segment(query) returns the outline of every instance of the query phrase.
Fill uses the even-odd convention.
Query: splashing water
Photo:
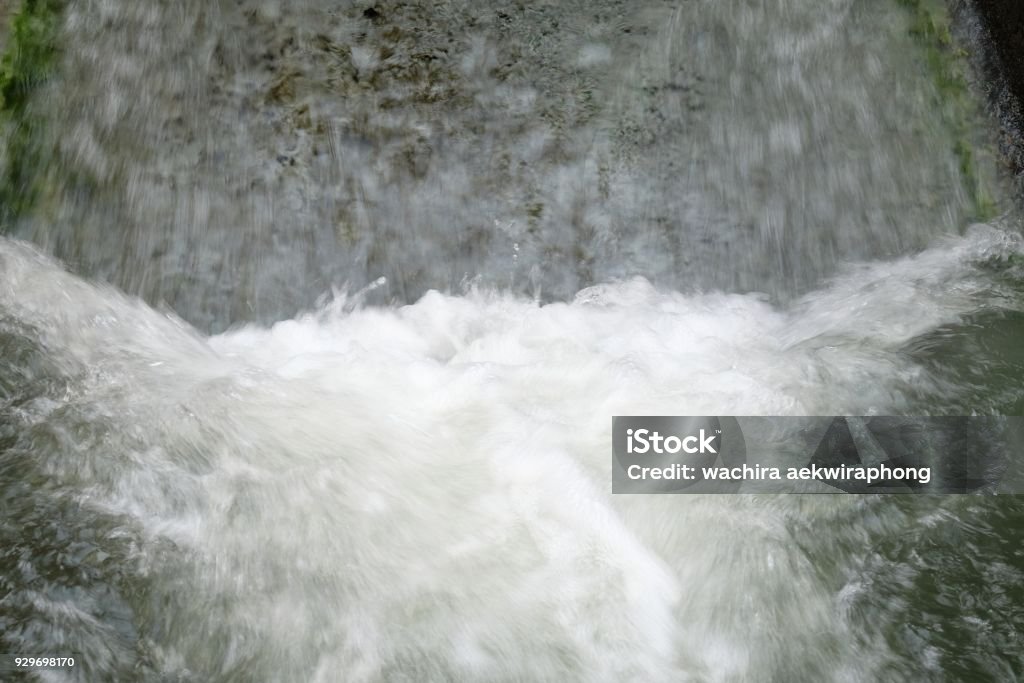
[[[0,239],[0,652],[78,653],[78,669],[40,674],[44,680],[319,681],[831,681],[1019,679],[1024,570],[1018,549],[1024,507],[1009,499],[812,496],[610,496],[610,415],[771,415],[1020,413],[1023,245],[1012,219],[959,232],[970,201],[901,13],[848,0],[743,2],[396,3],[239,3],[69,2],[61,71],[32,104],[55,138],[43,144],[44,205],[11,229],[69,263],[76,275],[22,240]]]
[[[3,533],[21,555],[8,574],[26,587],[5,601],[21,627],[5,631],[9,648],[33,636],[33,625],[50,625],[40,644],[73,648],[105,675],[137,667],[190,679],[345,680],[417,679],[650,680],[817,677],[835,680],[874,678],[893,654],[874,627],[836,661],[830,653],[855,639],[831,588],[792,534],[793,520],[837,519],[831,542],[864,533],[853,522],[862,507],[893,507],[893,502],[732,496],[689,499],[609,496],[609,415],[627,412],[697,414],[727,405],[744,414],[815,414],[920,411],[922,391],[940,381],[903,351],[917,337],[1000,299],[983,267],[1022,256],[1021,242],[1000,231],[979,228],[968,237],[902,261],[863,267],[783,310],[750,295],[685,296],[657,291],[641,280],[583,290],[572,303],[541,305],[506,294],[428,295],[412,306],[345,311],[344,301],[272,328],[247,327],[209,338],[112,290],[84,283],[22,246],[5,242],[0,250],[4,357],[0,385],[6,388],[4,493],[14,512]],[[42,524],[31,511],[61,509],[54,546],[38,547]],[[885,534],[887,514],[875,512]]]

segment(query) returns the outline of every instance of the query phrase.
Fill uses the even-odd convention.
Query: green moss
[[[971,196],[973,220],[984,221],[995,217],[997,208],[977,158],[973,134],[979,115],[978,105],[970,90],[966,74],[966,53],[957,47],[951,33],[949,13],[944,0],[897,0],[910,14],[911,21],[909,31],[923,46],[925,64],[935,83],[939,99],[938,105],[952,136],[952,150],[958,162],[960,172]]]
[[[41,120],[32,114],[29,104],[32,94],[51,76],[58,53],[57,38],[63,0],[23,0],[20,9],[12,22],[7,51],[0,60],[0,123],[5,129],[4,172],[0,182],[0,225],[28,211],[35,203],[39,195],[39,175],[44,163],[39,132]]]

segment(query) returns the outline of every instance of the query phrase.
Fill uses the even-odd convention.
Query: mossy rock
[[[972,134],[980,118],[980,109],[968,83],[967,74],[967,54],[957,46],[951,31],[951,20],[948,8],[943,0],[896,0],[910,12],[910,34],[920,42],[924,51],[924,62],[934,82],[939,100],[937,104],[950,131],[952,151],[957,159],[960,172],[971,199],[971,220],[985,221],[993,218],[997,213],[996,203],[978,158],[978,145]]]
[[[60,15],[64,4],[63,0],[23,0],[20,9],[13,19],[5,53],[0,61],[0,125],[4,126],[5,140],[4,171],[0,183],[0,226],[31,209],[40,195],[40,178],[44,160],[40,140],[41,117],[34,115],[29,104],[33,93],[51,77],[58,54],[58,39]]]

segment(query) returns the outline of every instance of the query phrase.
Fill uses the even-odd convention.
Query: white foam
[[[534,680],[734,680],[773,670],[797,648],[806,657],[847,628],[835,600],[791,540],[786,522],[795,505],[774,498],[610,496],[610,416],[617,414],[851,414],[908,410],[910,390],[931,380],[898,350],[909,339],[974,309],[987,286],[972,266],[978,261],[1020,252],[1019,240],[993,229],[978,229],[960,240],[911,258],[857,268],[787,310],[776,309],[757,296],[661,293],[641,279],[589,288],[570,303],[544,305],[491,291],[454,296],[430,293],[412,306],[350,310],[343,298],[322,310],[265,328],[250,326],[208,339],[133,300],[70,276],[21,245],[0,240],[0,312],[36,329],[38,340],[76,382],[70,404],[85,405],[116,427],[107,441],[55,462],[56,477],[76,477],[85,503],[129,516],[145,529],[147,575],[178,609],[162,616],[167,668],[184,658],[196,671],[225,672],[225,651],[267,680],[378,680],[402,673],[423,679],[501,677]],[[834,671],[864,671],[869,658],[851,649]],[[800,513],[848,503],[834,498],[800,506]],[[61,420],[51,406],[39,419]]]

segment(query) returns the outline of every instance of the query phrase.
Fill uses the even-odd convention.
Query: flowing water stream
[[[31,96],[33,207],[6,214],[0,264],[0,652],[78,655],[75,670],[39,672],[39,681],[1006,681],[1024,679],[1024,507],[1015,496],[611,496],[610,415],[1020,415],[1024,407],[1024,238],[985,148],[986,120],[957,121],[935,79],[911,10],[888,0],[620,0],[345,2],[69,0],[60,15],[57,69]],[[979,186],[986,185],[1005,214],[979,223]]]

